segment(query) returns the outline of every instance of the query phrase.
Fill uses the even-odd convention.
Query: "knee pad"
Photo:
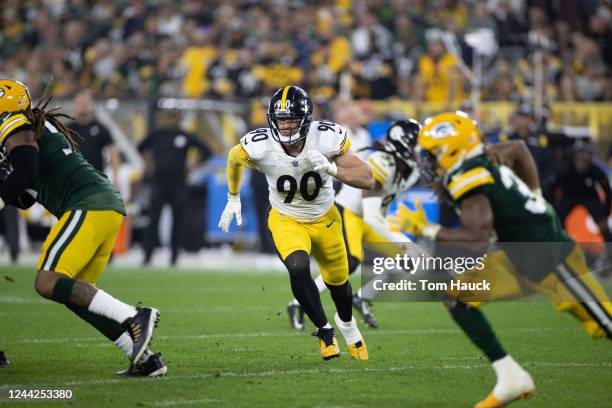
[[[292,253],[284,259],[284,263],[292,279],[303,279],[310,276],[310,258],[307,252],[301,250]]]

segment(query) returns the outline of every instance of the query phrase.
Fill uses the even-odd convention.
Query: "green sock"
[[[70,303],[65,306],[82,319],[88,323],[113,342],[119,338],[125,331],[121,324],[111,319],[92,313],[85,309]]]
[[[492,362],[505,357],[507,354],[499,342],[493,330],[484,315],[479,309],[470,307],[463,303],[459,303],[450,310],[450,314],[456,322],[470,339],[489,359]]]

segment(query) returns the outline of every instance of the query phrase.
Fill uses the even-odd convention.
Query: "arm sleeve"
[[[34,186],[39,173],[39,155],[38,151],[35,147],[28,145],[21,145],[13,148],[9,155],[9,159],[13,168],[13,170],[5,180],[0,185],[0,196],[5,203],[22,208],[22,204],[20,197],[25,190]]]
[[[240,143],[231,149],[228,155],[227,166],[227,172],[226,170],[229,193],[233,194],[238,194],[240,191],[244,167],[252,167],[248,153],[244,149]]]

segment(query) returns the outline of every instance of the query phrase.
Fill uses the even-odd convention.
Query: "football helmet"
[[[476,152],[482,150],[482,144],[481,135],[476,122],[463,112],[458,111],[440,114],[426,119],[418,137],[418,144],[420,151],[418,156],[419,166],[425,170],[431,170],[439,175],[451,171]]]
[[[0,79],[0,115],[9,112],[18,112],[27,110],[30,106],[31,102],[31,98],[27,87],[19,81],[7,79]]]
[[[386,150],[405,162],[407,162],[414,159],[414,152],[421,127],[417,120],[411,119],[406,120],[393,121],[387,130],[386,136],[383,142]]]
[[[277,90],[271,98],[268,109],[267,118],[274,140],[283,144],[291,144],[304,139],[307,135],[313,118],[313,104],[308,94],[302,89],[296,86],[287,86]],[[279,119],[295,119],[298,121],[296,126],[290,130],[290,135],[283,135],[278,125]]]

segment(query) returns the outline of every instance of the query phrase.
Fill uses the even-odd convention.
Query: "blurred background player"
[[[269,128],[256,129],[243,137],[240,143],[232,148],[228,156],[227,175],[229,188],[228,201],[218,226],[227,233],[232,219],[236,216],[237,224],[241,224],[240,188],[244,167],[253,168],[265,174],[269,185],[271,207],[268,226],[278,253],[288,270],[293,293],[317,329],[316,335],[320,340],[321,358],[326,359],[338,357],[340,353],[332,326],[327,321],[318,290],[310,274],[310,253],[315,257],[337,310],[334,318],[336,325],[344,337],[351,356],[359,360],[368,360],[366,344],[352,315],[352,292],[349,280],[347,252],[342,232],[342,219],[334,203],[333,177],[356,188],[369,189],[375,185],[371,170],[350,149],[351,143],[347,131],[335,123],[313,120],[313,105],[307,93],[297,86],[286,86],[275,92],[269,103],[268,116]]]
[[[494,233],[503,247],[487,255],[484,268],[466,272],[457,278],[463,282],[491,281],[491,290],[486,294],[489,301],[519,297],[535,291],[548,297],[558,310],[572,313],[592,338],[612,338],[612,306],[600,284],[590,273],[581,249],[564,230],[552,206],[542,198],[536,165],[524,142],[509,142],[496,145],[485,150],[476,122],[462,112],[440,114],[426,120],[419,136],[418,143],[421,149],[420,164],[422,174],[436,176],[459,212],[461,226],[457,228],[446,228],[428,221],[424,212],[418,204],[415,212],[403,206],[393,221],[412,234],[441,242],[471,242],[486,247]],[[501,407],[517,399],[531,395],[536,390],[532,378],[504,349],[480,309],[483,297],[474,296],[474,292],[451,291],[446,304],[452,317],[470,339],[490,360],[497,377],[497,383],[486,399],[476,404],[476,408]],[[528,249],[520,251],[520,246],[503,246],[503,243],[528,243]]]
[[[405,253],[410,240],[404,235],[394,231],[385,219],[389,204],[401,195],[418,181],[419,175],[414,155],[414,150],[421,124],[412,119],[392,122],[387,131],[384,139],[358,149],[360,155],[371,169],[376,181],[375,186],[372,190],[365,192],[344,184],[334,200],[343,218],[343,231],[348,254],[350,275],[356,271],[364,259],[363,245],[374,244],[371,249],[376,252],[384,252],[383,255],[392,257],[399,253]],[[370,309],[370,297],[364,299],[361,287],[353,295],[353,305],[368,326],[376,328],[379,324]],[[297,300],[293,299],[287,307],[291,326],[299,330],[304,327],[303,313]],[[320,274],[315,280],[320,293],[327,288]]]
[[[121,162],[119,151],[112,138],[108,128],[98,121],[95,116],[94,105],[91,91],[88,89],[83,89],[74,96],[74,113],[75,121],[71,122],[67,127],[83,138],[79,142],[79,151],[94,168],[99,171],[104,172],[108,164],[112,177],[112,181],[116,183],[118,178],[118,173]]]
[[[37,267],[35,290],[43,297],[62,304],[102,333],[126,353],[131,362],[129,374],[164,375],[167,369],[159,354],[153,354],[148,347],[160,313],[153,308],[137,308],[119,301],[94,285],[106,267],[125,212],[124,204],[117,191],[104,175],[93,168],[76,149],[78,135],[66,128],[57,118],[65,116],[56,110],[45,111],[52,97],[46,92],[37,106],[32,108],[29,92],[23,84],[13,80],[1,79],[0,84],[0,148],[5,150],[12,170],[0,184],[0,209],[8,204],[24,209],[30,207],[37,201],[58,219],[45,240]]]
[[[143,155],[145,159],[147,174],[152,186],[150,220],[145,234],[144,247],[145,253],[143,262],[145,266],[150,264],[153,253],[158,241],[158,226],[163,207],[166,203],[171,206],[172,212],[171,255],[170,265],[176,265],[181,245],[181,234],[187,201],[187,189],[186,182],[188,173],[187,162],[187,156],[189,149],[194,148],[199,152],[201,160],[206,160],[211,154],[209,147],[193,135],[182,128],[180,111],[174,110],[167,115],[167,122],[149,135],[139,144],[138,149]]]

